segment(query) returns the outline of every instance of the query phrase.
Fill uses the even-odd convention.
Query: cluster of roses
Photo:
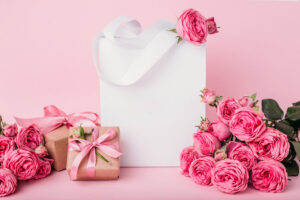
[[[201,101],[217,108],[217,112],[218,120],[213,122],[203,119],[201,123],[198,127],[199,129],[194,135],[194,142],[193,146],[185,148],[181,153],[180,162],[180,166],[184,175],[190,177],[195,183],[203,185],[214,185],[219,190],[226,193],[235,193],[243,191],[247,188],[250,181],[257,190],[269,192],[282,192],[288,183],[288,177],[285,166],[280,162],[289,155],[290,144],[287,135],[271,127],[267,127],[263,120],[264,114],[258,111],[256,95],[250,96],[245,96],[240,99],[228,98],[221,100],[222,97],[216,96],[214,92],[204,88]]]
[[[27,127],[21,128],[19,132],[17,124],[13,124],[9,125],[3,122],[0,116],[0,182],[1,180],[0,189],[0,197],[8,195],[16,191],[17,185],[17,180],[23,180],[40,179],[45,177],[50,174],[53,161],[52,159],[47,158],[48,154],[47,150],[44,145],[44,138],[37,127],[34,125]]]

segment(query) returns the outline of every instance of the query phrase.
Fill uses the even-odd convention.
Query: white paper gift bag
[[[124,17],[119,17],[105,27],[103,31],[95,38],[93,48],[94,60],[100,79],[100,105],[101,125],[106,126],[119,126],[121,131],[121,143],[123,155],[121,163],[122,166],[178,166],[180,153],[183,148],[192,144],[192,135],[196,130],[195,126],[199,124],[201,116],[205,116],[205,105],[200,103],[199,91],[205,87],[206,79],[206,51],[205,44],[199,46],[183,41],[177,44],[176,34],[168,30],[175,28],[175,23],[165,20],[159,21],[143,32],[140,25],[137,21]]]

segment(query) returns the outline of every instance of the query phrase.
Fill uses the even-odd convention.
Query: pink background
[[[272,97],[276,99],[285,107],[290,103],[300,99],[300,93],[297,93],[300,82],[300,63],[299,59],[300,45],[300,2],[245,1],[161,0],[141,1],[135,0],[117,1],[87,0],[83,1],[75,0],[28,0],[24,1],[10,0],[0,0],[0,92],[0,112],[9,122],[14,115],[24,117],[42,115],[42,106],[53,103],[67,112],[74,112],[86,110],[99,111],[99,91],[98,78],[92,62],[91,45],[94,36],[110,21],[121,14],[138,19],[145,28],[160,18],[167,18],[175,21],[183,10],[189,8],[195,8],[207,17],[214,16],[221,29],[219,34],[213,35],[208,38],[207,49],[207,86],[221,95],[237,97],[257,92],[260,98]],[[209,109],[208,116],[214,118],[214,111]]]

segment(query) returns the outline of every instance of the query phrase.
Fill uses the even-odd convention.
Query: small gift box
[[[99,116],[95,113],[91,112],[83,112],[79,113],[67,114],[63,111],[53,105],[44,107],[44,116],[40,117],[27,119],[19,118],[15,117],[16,122],[22,127],[27,127],[33,124],[37,126],[42,134],[44,135],[45,143],[45,147],[47,148],[48,152],[54,161],[53,166],[55,170],[60,171],[66,169],[66,165],[68,146],[68,140],[69,132],[68,128],[73,126],[77,126],[81,124],[88,126],[93,126],[97,125],[99,120]]]
[[[120,131],[118,127],[102,127],[97,126],[93,127],[74,127],[70,128],[69,144],[68,151],[67,160],[67,164],[66,168],[70,176],[71,180],[103,180],[118,179],[120,172],[120,157],[121,153],[119,152],[120,146]]]

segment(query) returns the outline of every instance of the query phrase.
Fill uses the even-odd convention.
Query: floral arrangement
[[[39,129],[34,125],[22,128],[19,131],[17,124],[7,124],[3,122],[0,116],[0,182],[1,180],[0,189],[0,197],[6,196],[15,192],[17,187],[17,181],[30,180],[34,180],[43,178],[50,174],[53,161],[52,159],[48,158],[48,154],[47,150],[44,145],[44,138]]]
[[[218,28],[213,17],[207,19],[197,11],[193,9],[188,9],[182,13],[178,19],[177,23],[176,28],[169,30],[179,35],[177,36],[178,40],[178,43],[182,41],[183,40],[190,42],[196,45],[201,45],[201,44],[206,42],[207,35],[210,34],[218,33]]]
[[[229,97],[216,96],[215,92],[207,89],[203,89],[201,94],[202,102],[216,108],[217,116],[218,120],[211,122],[205,118],[202,119],[197,131],[193,136],[194,141],[193,146],[187,147],[183,150],[180,156],[180,165],[183,175],[190,177],[196,183],[202,185],[213,185],[219,190],[226,193],[236,193],[244,191],[250,183],[257,190],[268,192],[282,192],[288,184],[288,176],[298,176],[299,172],[299,168],[295,158],[297,155],[300,160],[300,145],[298,135],[298,131],[300,128],[300,102],[293,103],[287,110],[285,116],[283,111],[275,100],[271,99],[264,99],[261,103],[262,107],[261,112],[258,105],[258,101],[255,94],[237,99]]]

